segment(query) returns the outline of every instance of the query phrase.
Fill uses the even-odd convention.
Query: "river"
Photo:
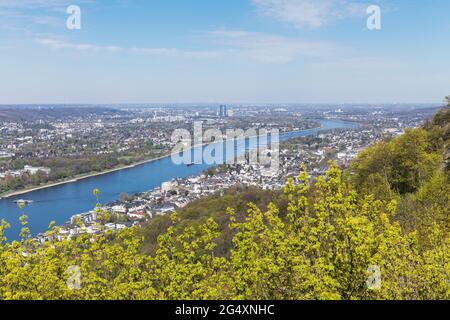
[[[23,199],[34,201],[31,205],[27,205],[25,210],[29,218],[29,226],[32,234],[35,235],[46,230],[50,222],[54,220],[57,225],[61,225],[70,219],[73,215],[92,210],[95,205],[95,199],[92,194],[92,189],[97,188],[101,190],[100,199],[102,203],[108,203],[118,200],[120,193],[125,192],[131,194],[148,191],[160,186],[164,182],[169,181],[175,178],[185,178],[198,175],[212,166],[203,163],[198,165],[190,166],[174,164],[170,156],[146,163],[130,168],[124,169],[106,174],[79,180],[75,182],[55,186],[0,200],[0,220],[4,219],[12,226],[4,232],[9,241],[17,239],[21,228],[19,220],[21,212],[14,200]],[[285,141],[292,138],[310,136],[326,130],[337,129],[352,129],[359,126],[355,123],[333,120],[322,120],[319,128],[280,134],[280,141]]]

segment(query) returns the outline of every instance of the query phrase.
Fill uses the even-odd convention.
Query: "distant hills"
[[[121,114],[124,112],[113,108],[92,106],[81,107],[71,106],[47,106],[43,107],[33,106],[0,106],[0,121],[28,121],[47,120],[51,120],[74,117],[87,116],[92,115],[92,116]]]

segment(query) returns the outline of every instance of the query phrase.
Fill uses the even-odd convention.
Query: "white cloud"
[[[117,53],[121,52],[155,56],[177,57],[200,58],[213,58],[218,56],[220,52],[210,51],[195,51],[181,50],[174,48],[160,48],[138,47],[127,48],[118,46],[107,46],[84,43],[75,43],[55,38],[39,37],[34,39],[38,44],[57,50],[64,49],[89,52],[104,52]]]
[[[130,49],[131,52],[146,55],[155,55],[173,57],[197,58],[201,59],[204,58],[216,58],[224,55],[220,51],[212,51],[207,50],[203,51],[186,50],[182,50],[175,48],[143,48],[135,47]]]
[[[256,7],[258,11],[262,14],[283,22],[290,23],[300,28],[305,27],[322,27],[338,19],[342,19],[351,16],[364,14],[367,5],[350,0],[251,0],[252,4]]]
[[[263,33],[231,30],[216,30],[205,33],[212,42],[226,47],[229,55],[243,57],[261,62],[270,63],[277,63],[281,64],[290,62],[303,57],[321,57],[328,56],[334,53],[337,47],[333,44],[315,41],[305,41],[300,39],[275,35]]]
[[[42,45],[47,46],[53,49],[70,49],[82,51],[92,51],[97,52],[101,51],[106,52],[118,52],[123,51],[123,48],[115,46],[102,46],[89,44],[77,43],[72,43],[61,40],[49,38],[36,38],[36,42]]]
[[[323,57],[332,55],[336,49],[334,45],[327,43],[309,41],[263,33],[234,30],[215,30],[200,33],[199,37],[208,45],[213,46],[215,49],[207,50],[189,50],[174,48],[142,47],[138,47],[126,48],[118,46],[106,46],[82,43],[74,43],[54,38],[44,37],[35,38],[35,42],[53,49],[69,49],[81,51],[100,52],[125,52],[145,55],[188,58],[207,59],[243,59],[265,63],[283,64],[291,62],[299,58],[312,57]]]

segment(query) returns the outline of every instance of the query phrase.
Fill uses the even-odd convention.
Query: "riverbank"
[[[66,179],[66,180],[44,184],[39,186],[34,186],[30,187],[20,190],[8,192],[0,194],[0,199],[5,199],[25,194],[36,191],[54,187],[67,184],[74,183],[81,180],[86,179],[93,177],[104,175],[127,169],[129,169],[151,162],[160,160],[165,158],[171,156],[170,152],[169,154],[165,155],[155,158],[140,161],[126,166],[122,166],[104,171],[80,175],[76,177]]]
[[[31,186],[27,188],[20,190],[13,191],[0,194],[0,199],[6,199],[36,191],[54,187],[67,184],[74,183],[81,180],[116,172],[119,171],[129,169],[148,163],[160,160],[169,157],[173,155],[173,153],[168,153],[162,156],[146,160],[143,160],[126,166],[122,166],[104,171],[80,175],[76,177],[69,178],[62,181],[52,182],[38,186]],[[311,130],[320,129],[324,127],[322,125],[317,127],[306,129],[299,130],[295,131],[284,132],[281,134],[291,134],[304,131]],[[202,147],[210,143],[202,143]],[[246,137],[249,138],[254,138],[252,137]]]
[[[74,215],[92,210],[95,206],[96,202],[92,195],[92,190],[98,187],[101,191],[101,203],[105,204],[117,201],[121,193],[134,194],[149,191],[161,186],[162,183],[178,178],[187,178],[201,175],[207,169],[211,167],[205,164],[192,166],[184,165],[177,165],[168,157],[161,157],[153,156],[155,158],[128,165],[129,169],[115,168],[106,172],[98,172],[64,181],[59,181],[52,184],[59,184],[59,186],[52,188],[47,185],[38,186],[39,189],[49,189],[38,191],[21,190],[13,193],[28,193],[24,195],[0,200],[0,220],[8,221],[11,227],[5,231],[4,235],[10,240],[20,240],[19,234],[22,226],[17,218],[23,213],[13,201],[22,198],[33,201],[32,205],[27,206],[26,211],[29,221],[30,231],[34,235],[47,231],[50,222],[55,221],[56,225],[63,225]],[[280,142],[293,138],[313,135],[323,130],[334,129],[351,129],[358,126],[353,123],[325,119],[314,129],[298,130],[296,134],[280,133]],[[124,171],[108,174],[108,172],[122,170]],[[68,181],[75,181],[73,184]],[[143,165],[139,163],[148,163]],[[36,187],[28,189],[36,189]]]

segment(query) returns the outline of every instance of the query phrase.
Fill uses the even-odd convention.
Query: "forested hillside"
[[[215,196],[194,202],[170,217],[159,217],[142,226],[98,237],[83,235],[73,240],[36,245],[30,238],[25,215],[21,218],[24,227],[21,241],[7,244],[1,234],[8,225],[4,221],[0,230],[0,299],[450,299],[450,279],[449,152],[450,110],[447,106],[422,128],[410,130],[399,138],[377,144],[361,153],[348,170],[343,171],[332,163],[327,175],[311,181],[306,171],[288,183],[280,193],[240,187],[228,191],[222,196]],[[73,280],[73,266],[80,268],[80,288],[67,285]],[[50,232],[58,232],[58,227],[51,227]]]

